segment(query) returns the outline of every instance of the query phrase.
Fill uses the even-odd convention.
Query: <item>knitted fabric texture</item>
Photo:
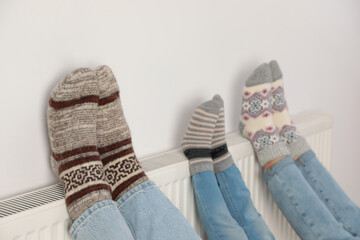
[[[257,68],[251,75],[246,82],[243,92],[243,99],[240,123],[240,130],[243,136],[251,141],[261,166],[264,166],[267,162],[280,157],[289,155],[289,151],[286,146],[281,140],[278,132],[274,124],[271,116],[272,112],[270,99],[271,95],[271,81],[272,81],[270,68],[268,64],[264,63]]]
[[[196,108],[188,125],[181,146],[186,157],[188,158],[189,162],[190,171],[191,175],[201,172],[210,171],[214,171],[214,169],[211,152],[211,148],[212,140],[214,133],[215,126],[217,121],[220,110],[220,106],[216,100],[212,99],[212,100],[205,102]]]
[[[95,71],[98,82],[100,96],[97,119],[97,126],[96,130],[99,150],[101,160],[104,166],[104,170],[106,178],[112,189],[112,199],[117,200],[128,191],[139,184],[149,180],[142,168],[137,159],[133,148],[130,131],[124,115],[119,95],[119,88],[115,78],[111,70],[108,66],[98,66]]]
[[[271,93],[271,98],[272,112],[273,120],[275,124],[279,131],[280,136],[283,142],[287,144],[290,150],[292,158],[296,158],[300,156],[309,150],[310,150],[310,147],[306,141],[298,132],[290,117],[287,102],[285,98],[283,81],[282,78],[282,73],[278,64],[274,59],[269,63],[271,70],[272,74]]]
[[[224,107],[224,103],[220,95],[216,95],[213,99],[218,102],[219,106],[220,104],[220,109],[219,116],[216,123],[212,140],[211,145],[212,150],[211,151],[214,167],[214,171],[215,173],[220,172],[225,170],[234,164],[233,158],[232,157],[228,150],[228,149],[225,137],[225,120]]]
[[[70,217],[74,220],[78,218],[82,213],[96,203],[105,200],[111,200],[110,187],[106,181],[97,147],[96,130],[96,123],[99,98],[97,81],[93,70],[82,68],[74,71],[69,74],[61,81],[58,84],[52,92],[49,102],[48,113],[48,128],[51,148],[52,152],[51,157],[51,164],[54,172],[60,179],[64,187],[66,205],[68,209]]]

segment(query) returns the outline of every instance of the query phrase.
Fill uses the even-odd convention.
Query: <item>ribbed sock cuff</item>
[[[190,173],[191,175],[195,175],[196,173],[208,171],[214,171],[214,168],[212,158],[199,158],[197,159],[193,159],[189,161],[190,167],[189,165]]]
[[[288,145],[289,151],[290,149],[291,156],[294,160],[295,159],[305,153],[311,149],[309,145],[306,140],[302,137],[301,138],[289,144]]]
[[[259,160],[261,166],[263,167],[266,163],[270,161],[278,158],[284,156],[289,156],[290,154],[290,152],[286,144],[282,142],[280,142],[280,143],[266,147],[266,148],[258,152],[256,152],[258,160]]]
[[[234,164],[233,158],[232,157],[230,153],[228,152],[227,154],[222,157],[218,158],[219,159],[214,159],[214,172],[216,173],[221,172],[225,170]]]

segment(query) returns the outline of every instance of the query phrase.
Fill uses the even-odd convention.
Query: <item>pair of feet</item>
[[[54,172],[60,179],[64,186],[65,198],[70,216],[74,221],[87,209],[97,202],[105,200],[117,200],[130,189],[148,179],[137,160],[132,145],[130,132],[124,116],[119,95],[119,89],[115,78],[110,68],[106,66],[99,66],[94,70],[83,68],[73,71],[60,81],[51,93],[48,110],[48,128],[52,153],[51,154],[51,164]]]
[[[281,71],[277,62],[273,60],[269,64],[265,63],[256,68],[247,80],[243,92],[243,99],[241,116],[240,121],[240,131],[244,137],[250,140],[257,155],[258,160],[262,166],[268,166],[275,160],[281,159],[286,156],[290,156],[295,159],[310,149],[306,141],[297,131],[289,115],[286,101],[284,95],[284,91]],[[191,119],[186,131],[182,144],[182,148],[190,163],[190,170],[192,175],[204,171],[214,171],[215,173],[225,169],[233,163],[225,141],[224,104],[220,96],[216,95],[213,99],[204,103],[197,107]]]
[[[290,155],[295,160],[310,149],[305,139],[299,134],[290,117],[287,104],[284,93],[284,89],[282,77],[282,73],[277,62],[273,59],[269,64],[265,63],[256,68],[247,80],[243,92],[243,97],[242,110],[240,120],[240,131],[244,137],[250,140],[257,155],[257,157],[261,165],[267,168],[274,161]]]
[[[232,157],[228,151],[225,136],[225,128],[224,105],[222,98],[218,95],[215,95],[212,100],[207,101],[196,108],[189,123],[182,142],[181,146],[186,156],[189,160],[190,173],[193,175],[200,172],[209,171],[220,172],[230,167],[233,163]]]

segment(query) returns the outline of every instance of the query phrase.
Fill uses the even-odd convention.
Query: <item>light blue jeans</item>
[[[274,236],[269,229],[261,216],[256,209],[251,199],[249,191],[243,180],[240,172],[234,163],[232,166],[228,168],[221,172],[216,173],[216,177],[223,197],[232,216],[244,230],[249,240],[275,240]]]
[[[341,240],[360,239],[360,238],[353,236],[343,228],[343,225],[338,222],[305,179],[294,162],[290,157],[286,157],[277,163],[264,173],[264,180],[266,183],[274,200],[299,236],[303,239],[310,240]]]
[[[309,149],[309,151],[302,155],[295,163],[309,184],[318,196],[327,207],[338,222],[342,223],[344,228],[354,236],[360,236],[360,209],[357,205],[353,203],[340,187],[330,174],[320,162],[313,151]]]
[[[206,171],[204,172],[200,172],[192,176],[192,183],[194,187],[195,198],[198,212],[206,233],[209,240],[233,240],[235,239],[244,240],[248,239],[243,229],[231,215],[229,211],[219,188],[214,172],[210,171]]]
[[[75,240],[153,240],[179,240],[200,240],[200,238],[195,232],[181,213],[155,185],[150,180],[135,187],[129,191],[116,202],[108,200],[97,203],[90,208],[79,217],[73,224],[69,232]]]

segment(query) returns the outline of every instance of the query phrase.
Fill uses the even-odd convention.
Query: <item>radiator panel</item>
[[[61,186],[57,184],[31,193],[0,201],[0,239],[5,240],[70,240],[71,238],[68,233],[71,224],[65,207]],[[203,229],[200,223],[196,208],[187,161],[179,149],[159,156],[153,157],[142,163],[150,179],[154,181],[161,190],[184,215],[197,232],[204,238]],[[243,178],[251,193],[255,205],[278,240],[294,240],[300,239],[293,230],[281,212],[273,201],[262,179],[262,170],[255,157],[250,143],[237,134],[227,135],[227,141],[235,162],[242,174]],[[295,117],[295,121],[300,131],[307,139],[312,148],[326,168],[330,169],[332,140],[332,118],[327,115],[312,113],[305,113]]]

